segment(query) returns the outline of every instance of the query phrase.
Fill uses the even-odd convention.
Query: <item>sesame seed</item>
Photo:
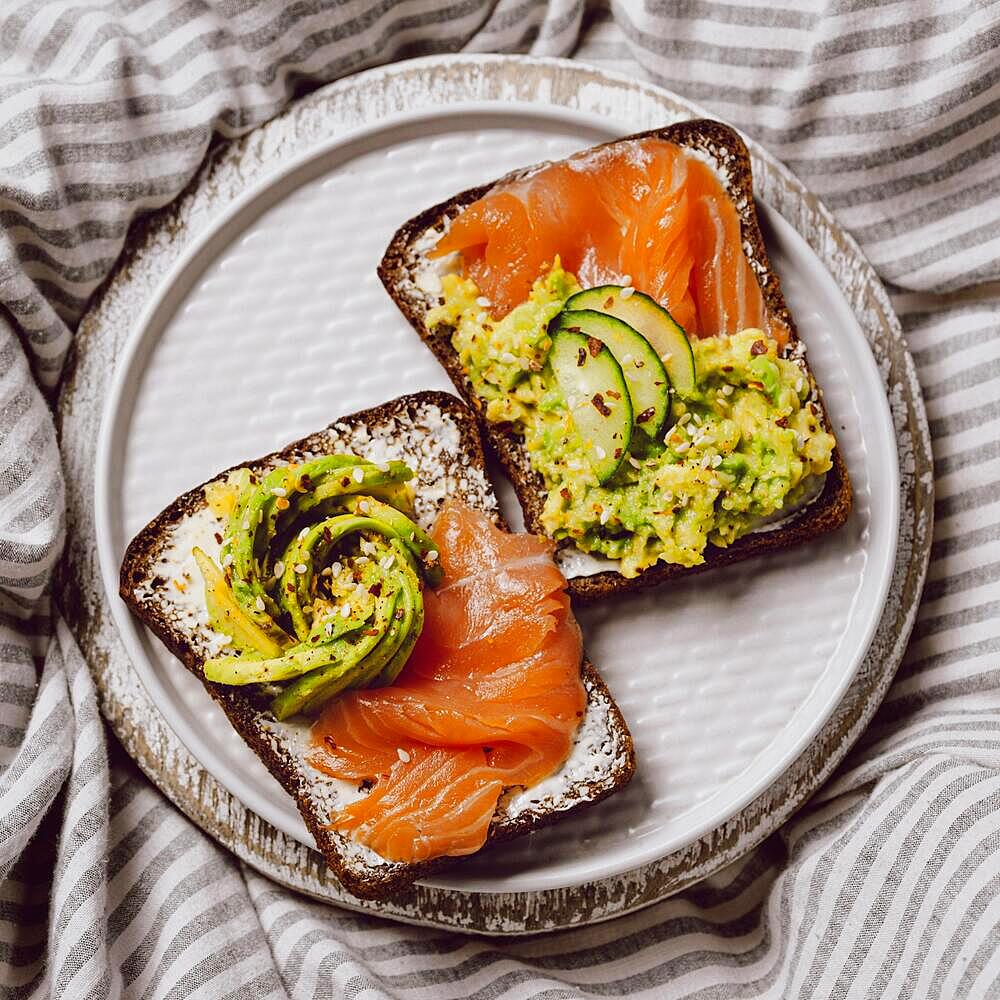
[[[642,469],[642,463],[637,460],[632,456],[628,456],[628,461],[634,468],[638,469]]]
[[[695,413],[694,412],[693,417],[695,424],[700,426],[702,423],[702,419],[699,414]]]
[[[309,532],[311,527],[307,526],[301,529],[297,536],[299,540],[304,539]]]
[[[621,281],[623,286],[630,286],[632,282],[632,276],[627,274],[621,277]]]
[[[356,466],[352,474],[353,479],[357,483],[361,483],[364,478],[364,471],[360,466]]]
[[[334,561],[329,568],[331,572],[331,574],[335,574],[339,575],[342,570],[342,565],[340,561]]]
[[[476,317],[476,322],[480,324],[485,324],[488,315],[484,312],[479,312]]]
[[[301,575],[306,573],[308,568],[305,564],[300,562],[294,566],[294,570],[297,574]]]
[[[222,564],[224,568],[227,568],[233,564],[234,560],[233,554],[229,551],[222,559]]]
[[[366,555],[356,556],[354,561],[356,565],[360,566],[366,564],[371,561]]]
[[[674,450],[679,454],[682,454],[688,450],[690,446],[690,443],[685,441],[677,445]]]
[[[242,526],[244,531],[249,531],[250,527],[250,523],[248,519],[246,519],[245,521],[244,519]]]
[[[688,423],[691,419],[691,412],[686,412],[678,419],[678,425],[683,426]]]
[[[660,358],[663,363],[666,364],[670,362],[672,358],[672,353],[666,353],[662,355],[661,354]]]
[[[713,468],[718,468],[721,464],[723,460],[721,454],[716,454],[712,459],[711,464]]]
[[[594,448],[596,454],[599,459],[604,459],[606,456],[606,452],[600,445],[595,445]]]
[[[271,494],[277,497],[285,497],[287,494],[287,490],[282,487],[275,487],[271,489]]]
[[[265,609],[265,604],[262,598],[258,596],[255,602],[255,606],[257,611],[263,612]]]
[[[515,356],[509,351],[506,351],[501,354],[499,359],[502,363],[507,364],[512,364],[516,362]]]
[[[731,384],[726,384],[722,386],[721,391],[724,395],[728,397],[733,394],[734,388]]]
[[[405,750],[401,748],[397,748],[397,753],[399,760],[404,763],[407,763],[411,761],[411,755]]]
[[[631,285],[626,285],[622,290],[619,295],[620,299],[625,300],[629,298],[634,294],[635,290]]]
[[[358,505],[359,511],[364,514],[368,514],[371,510],[371,506],[367,500],[361,500]]]
[[[349,617],[351,613],[351,609],[350,605],[345,603],[341,608],[339,613],[341,617],[345,619]]]
[[[274,564],[274,575],[278,577],[282,576],[285,568],[283,561],[279,560]]]
[[[322,577],[326,577],[328,578],[332,576],[332,571],[330,566],[323,568],[320,574]]]
[[[333,631],[333,621],[329,621],[325,624],[324,629],[326,636],[331,636]]]
[[[382,559],[379,564],[385,571],[391,568],[395,560],[394,556],[390,554]]]
[[[605,525],[611,517],[611,511],[608,509],[602,509],[600,514],[599,519],[601,525]]]
[[[491,300],[484,296],[479,296],[476,300],[476,304],[482,308],[488,308],[491,304]]]
[[[427,562],[434,562],[438,559],[439,555],[438,550],[429,550],[425,557]]]

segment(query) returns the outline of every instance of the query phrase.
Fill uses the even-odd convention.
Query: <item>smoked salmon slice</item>
[[[496,319],[526,299],[536,278],[558,256],[566,269],[576,274],[583,287],[626,282],[660,302],[689,335],[706,336],[735,333],[752,326],[768,331],[783,347],[789,336],[783,323],[769,319],[759,284],[743,249],[739,215],[717,176],[707,164],[673,142],[647,137],[583,152],[563,161],[549,164],[514,182],[497,186],[458,215],[438,242],[431,256],[460,252],[463,269],[489,300]]]
[[[485,515],[453,502],[444,506],[433,531],[444,576],[440,587],[424,592],[426,623],[415,650],[396,682],[391,687],[350,692],[329,704],[313,727],[311,764],[332,777],[374,784],[369,793],[334,816],[330,825],[390,860],[411,863],[440,856],[469,854],[483,846],[501,793],[506,787],[532,785],[555,772],[568,757],[587,701],[580,677],[582,641],[550,543],[533,535],[503,533]]]

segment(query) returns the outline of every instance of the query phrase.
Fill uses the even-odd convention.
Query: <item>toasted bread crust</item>
[[[544,535],[541,519],[546,493],[541,475],[534,471],[521,440],[508,425],[490,423],[451,343],[452,329],[442,325],[429,332],[426,326],[427,300],[414,286],[412,276],[422,257],[416,244],[427,231],[441,226],[500,183],[516,180],[537,168],[532,166],[463,192],[418,214],[398,228],[377,269],[382,283],[413,328],[438,359],[459,392],[476,413],[482,431],[510,479],[523,511],[527,529]],[[839,449],[835,448],[822,494],[784,527],[746,535],[727,547],[707,546],[704,562],[692,568],[661,562],[630,579],[613,570],[569,579],[569,591],[579,600],[592,601],[616,593],[641,589],[814,539],[843,525],[852,510],[852,494],[849,475]],[[648,137],[661,138],[708,155],[726,175],[728,190],[740,220],[742,241],[761,289],[769,316],[780,320],[790,329],[793,347],[798,340],[797,328],[782,294],[779,278],[771,269],[753,198],[752,171],[749,153],[737,132],[720,122],[700,119],[634,134],[595,148]],[[824,426],[831,431],[829,419],[819,396]]]
[[[204,483],[186,492],[152,520],[129,544],[120,571],[120,595],[141,620],[192,673],[199,678],[242,737],[286,791],[292,795],[307,826],[324,857],[346,889],[362,898],[379,900],[399,896],[417,879],[459,859],[445,858],[414,865],[390,864],[374,869],[360,869],[343,853],[341,836],[334,833],[311,805],[306,776],[296,767],[292,755],[268,737],[264,712],[246,690],[205,681],[202,669],[203,658],[186,635],[171,622],[158,602],[139,599],[135,593],[150,577],[151,569],[173,526],[205,506]],[[512,818],[497,810],[487,841],[502,842],[551,824],[569,812],[594,804],[626,785],[635,772],[635,754],[631,735],[603,680],[589,661],[584,660],[581,670],[590,703],[607,702],[609,735],[618,750],[612,774],[598,782],[582,782],[573,788],[571,797],[553,807],[525,810]],[[426,391],[409,395],[337,420],[331,427],[377,426],[391,420],[412,426],[416,409],[431,403],[449,415],[459,427],[465,467],[485,470],[485,459],[475,418],[459,400],[447,393]],[[329,450],[320,433],[290,444],[277,452],[233,467],[259,468],[272,463],[302,460],[307,455]],[[500,526],[506,528],[500,516],[491,512]],[[212,482],[230,470],[213,477]]]

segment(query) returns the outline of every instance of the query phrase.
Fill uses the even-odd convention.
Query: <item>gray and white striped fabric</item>
[[[562,0],[220,1],[214,5],[166,0],[7,0],[0,8],[0,873],[0,996],[532,998],[536,997],[1000,997],[1000,50],[1000,4],[987,2],[795,0],[766,8],[749,0],[599,5]],[[233,137],[265,120],[305,89],[366,66],[421,53],[461,50],[571,55],[666,84],[743,127],[798,172],[857,236],[894,294],[923,383],[936,450],[937,524],[929,582],[907,659],[876,721],[834,778],[800,815],[748,857],[683,895],[613,923],[539,939],[498,943],[395,925],[311,903],[267,882],[205,837],[147,782],[109,737],[98,715],[92,682],[73,639],[44,595],[64,534],[63,484],[50,404],[86,302],[113,265],[133,218],[172,199],[192,175],[214,135]]]

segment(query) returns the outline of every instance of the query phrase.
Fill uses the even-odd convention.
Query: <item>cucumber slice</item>
[[[570,329],[579,327],[585,334],[595,337],[605,343],[622,369],[629,390],[635,426],[655,440],[659,438],[670,413],[669,378],[659,357],[650,343],[630,325],[615,317],[600,311],[587,309],[573,310],[564,309],[558,320],[559,325]]]
[[[681,397],[691,397],[696,387],[696,370],[690,342],[682,327],[675,322],[670,313],[649,296],[636,290],[626,297],[622,297],[622,286],[606,285],[584,290],[569,298],[565,304],[567,310],[593,309],[616,317],[635,329],[649,342],[662,360],[673,387]]]
[[[573,321],[571,329],[560,325],[560,314],[549,328],[552,341],[549,359],[553,372],[566,400],[572,420],[583,441],[590,463],[600,484],[610,479],[625,460],[633,428],[633,413],[627,384],[621,368],[610,350],[602,340],[584,333],[580,323]],[[595,313],[597,319],[607,319]]]

